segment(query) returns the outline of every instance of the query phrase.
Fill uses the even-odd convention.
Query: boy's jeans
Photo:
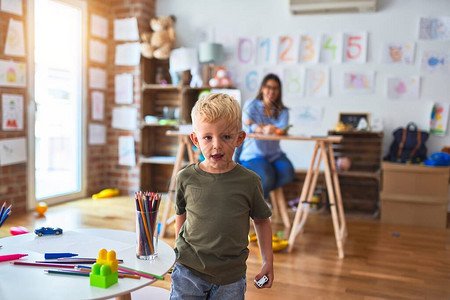
[[[245,276],[238,281],[227,285],[217,285],[206,281],[192,274],[189,269],[178,263],[175,263],[175,267],[172,272],[172,284],[170,294],[170,300],[198,300],[202,299],[221,300],[225,300],[229,299],[236,300],[244,300],[244,296],[246,289],[246,280]]]

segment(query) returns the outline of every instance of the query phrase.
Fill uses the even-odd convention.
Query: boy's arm
[[[270,219],[264,219],[260,220],[254,220],[254,225],[256,233],[263,262],[262,263],[262,267],[260,273],[255,276],[255,279],[258,280],[265,274],[269,279],[268,283],[264,285],[263,284],[263,288],[270,288],[272,285],[274,279],[273,264],[272,234]]]
[[[179,232],[186,219],[186,213],[185,213],[181,215],[176,215],[175,224],[176,235],[174,236],[177,238],[179,234]]]

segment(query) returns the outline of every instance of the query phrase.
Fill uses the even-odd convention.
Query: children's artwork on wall
[[[415,43],[384,43],[382,51],[382,63],[399,64],[413,64],[414,62]]]
[[[271,37],[258,37],[257,39],[256,56],[256,60],[258,64],[276,64],[277,60],[277,50],[278,42],[277,38]]]
[[[304,95],[305,87],[305,68],[297,66],[295,67],[284,68],[282,81],[283,85],[283,97],[301,97]]]
[[[317,63],[319,59],[320,50],[321,36],[319,35],[302,35],[300,39],[299,57],[299,61],[302,63]]]
[[[322,123],[323,113],[324,107],[320,105],[297,105],[292,107],[291,118],[294,127],[321,127]]]
[[[236,82],[237,86],[242,90],[244,94],[248,94],[255,95],[258,90],[260,83],[262,78],[261,77],[262,72],[261,68],[254,66],[253,67],[249,66],[250,67],[240,67],[239,70],[239,78]]]
[[[424,51],[422,58],[421,70],[425,73],[445,73],[450,74],[450,56],[446,53],[439,53],[432,51]]]
[[[418,99],[420,92],[420,79],[417,75],[413,77],[393,77],[387,78],[387,97],[393,99]]]
[[[101,124],[89,124],[89,140],[88,138],[89,145],[105,145],[106,143],[106,126]]]
[[[0,166],[12,165],[13,164],[23,163],[27,161],[26,152],[26,142],[25,138],[12,138],[10,139],[4,139],[0,140]]]
[[[125,73],[121,74],[115,75],[115,103],[122,104],[131,104],[133,101],[133,75],[130,73]]]
[[[419,39],[426,40],[450,40],[450,17],[428,18],[423,17],[420,19],[419,34]]]
[[[256,62],[256,38],[252,37],[243,37],[238,39],[236,57],[237,55],[237,61],[241,64],[255,64]]]
[[[329,79],[329,71],[328,67],[316,67],[312,68],[306,68],[306,95],[314,97],[329,97],[329,88],[330,84]]]
[[[22,0],[1,0],[0,3],[1,3],[0,10],[21,16],[22,16],[23,12],[22,4]]]
[[[115,65],[124,66],[135,66],[139,65],[140,61],[141,53],[141,48],[140,43],[135,42],[137,43],[125,43],[116,45],[115,54]]]
[[[283,64],[294,64],[298,62],[300,60],[298,59],[299,53],[299,37],[297,36],[291,36],[285,35],[287,36],[282,36],[279,38],[278,47],[278,63]]]
[[[135,144],[134,137],[130,136],[120,136],[119,139],[118,147],[119,147],[118,151],[119,157],[119,165],[131,166],[135,166],[136,162],[135,151]]]
[[[107,39],[108,35],[108,19],[103,17],[93,14],[91,16],[91,35],[97,37]]]
[[[94,120],[98,120],[100,121],[104,119],[104,93],[99,91],[93,91],[91,95],[92,103],[92,119]]]
[[[347,63],[366,63],[367,51],[368,32],[360,32],[358,33],[345,33],[343,36],[343,41],[344,45],[343,52],[343,61]]]
[[[106,43],[100,42],[101,41],[91,39],[89,45],[89,56],[91,61],[102,63],[106,63],[107,55],[107,47]]]
[[[104,69],[96,68],[90,68],[89,71],[89,87],[95,89],[106,89],[107,84],[106,77],[106,72]]]
[[[320,51],[320,62],[327,63],[338,63],[342,62],[342,34],[323,34],[322,39]]]
[[[7,55],[22,57],[26,56],[25,55],[24,33],[23,28],[23,21],[17,21],[11,18],[9,21],[9,23],[6,40],[4,53]]]
[[[430,124],[430,133],[433,134],[438,135],[442,135],[442,136],[446,134],[447,124],[448,124],[449,114],[450,103],[435,103],[432,109]]]
[[[15,94],[2,94],[2,128],[4,131],[19,130],[23,130],[23,96]]]
[[[267,66],[269,67],[264,67],[262,70],[261,77],[261,81],[266,75],[270,74],[274,74],[278,76],[282,82],[283,85],[283,68],[280,66]]]
[[[114,22],[114,40],[117,41],[135,41],[139,39],[139,33],[138,28],[137,21],[136,17],[130,17],[132,18],[115,19]]]
[[[342,84],[342,89],[343,93],[350,94],[366,94],[373,93],[374,89],[375,73],[373,72],[360,72],[346,71],[343,73]]]
[[[19,87],[26,87],[26,64],[24,63],[17,62],[4,60],[0,60],[0,86]]]
[[[112,127],[117,129],[130,130],[135,130],[137,127],[137,109],[133,107],[128,107],[125,106],[121,107],[117,107],[113,108],[112,115]]]

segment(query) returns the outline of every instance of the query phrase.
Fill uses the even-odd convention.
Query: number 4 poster
[[[361,32],[359,33],[345,33],[343,38],[344,42],[344,47],[343,60],[344,62],[365,63],[367,58],[367,48],[368,32]]]

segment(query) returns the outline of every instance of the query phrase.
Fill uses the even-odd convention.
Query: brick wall
[[[114,75],[126,72],[134,75],[134,100],[132,106],[138,107],[138,116],[140,116],[140,67],[119,67],[114,65],[114,52],[116,44],[113,40],[113,20],[119,18],[136,17],[138,20],[139,32],[148,31],[150,18],[155,15],[155,0],[89,0],[88,5],[88,40],[93,39],[90,35],[90,25],[91,15],[95,14],[107,18],[109,26],[107,41],[94,37],[98,40],[106,43],[108,48],[108,56],[106,64],[95,63],[88,59],[88,67],[98,67],[107,70],[107,90],[103,91],[105,95],[105,117],[103,121],[92,121],[91,101],[92,89],[87,90],[87,127],[90,123],[103,124],[107,126],[107,144],[103,146],[87,145],[87,197],[105,188],[119,188],[122,194],[131,194],[139,189],[139,166],[131,167],[119,166],[118,161],[118,137],[124,135],[131,135],[135,137],[136,143],[136,157],[138,157],[139,141],[139,130],[133,131],[116,130],[111,128],[111,120],[112,108],[117,105],[114,102]],[[6,201],[13,204],[16,212],[25,211],[28,190],[27,181],[27,162],[4,167],[0,167],[0,204]],[[4,55],[4,50],[9,19],[13,18],[24,22],[25,42],[27,42],[26,22],[27,8],[27,1],[23,1],[23,16],[19,16],[0,11],[0,59],[4,59],[25,62],[27,57],[19,58]],[[27,96],[27,88],[10,88],[0,87],[0,100],[3,93],[20,94],[24,96],[24,129],[19,131],[3,131],[0,126],[0,139],[25,137],[28,144],[27,127],[27,107],[29,100]],[[26,44],[26,54],[31,50]],[[0,121],[2,108],[0,104]]]
[[[27,92],[26,88],[6,87],[1,86],[0,89],[0,139],[17,138],[27,138],[27,113],[26,109],[28,101]],[[0,167],[0,205],[5,201],[13,204],[16,211],[22,211],[26,210],[27,186],[27,163],[21,163],[7,166]],[[2,125],[2,107],[1,98],[3,94],[17,94],[23,96],[23,118],[24,122],[22,130],[4,131]],[[16,62],[26,62],[26,57],[16,57],[5,55],[5,48],[8,26],[11,19],[18,21],[22,21],[24,26],[25,44],[25,54],[29,53],[30,50],[26,42],[27,37],[26,28],[26,18],[27,10],[24,4],[22,16],[0,11],[0,60],[12,60]]]

